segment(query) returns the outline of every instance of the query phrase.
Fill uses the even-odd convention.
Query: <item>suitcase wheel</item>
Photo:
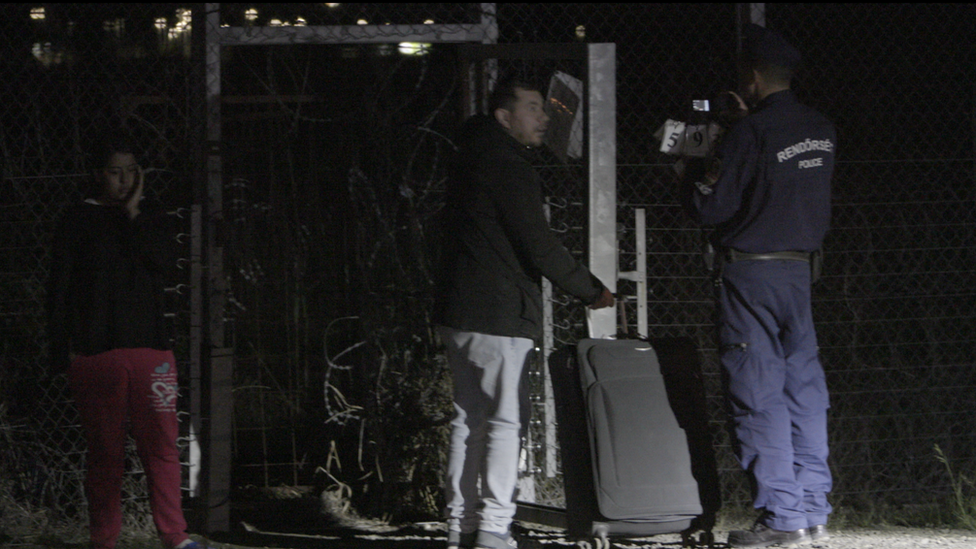
[[[610,549],[611,545],[609,539],[605,538],[597,537],[592,539],[592,543],[590,539],[577,540],[576,545],[578,549]]]
[[[611,545],[609,539],[609,534],[607,526],[602,524],[594,525],[592,533],[594,536],[595,549],[610,549]]]

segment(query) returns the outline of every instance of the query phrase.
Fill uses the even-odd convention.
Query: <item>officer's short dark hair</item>
[[[759,25],[750,24],[744,29],[743,44],[743,56],[744,68],[757,71],[767,79],[774,82],[788,85],[801,62],[801,53],[780,34]]]
[[[503,79],[498,82],[489,97],[488,106],[489,115],[499,108],[512,111],[517,100],[516,90],[520,89],[526,91],[535,91],[542,94],[541,87],[534,83],[513,77],[509,77]]]
[[[761,74],[768,82],[789,86],[795,73],[793,69],[785,66],[766,63],[760,63],[751,67]]]

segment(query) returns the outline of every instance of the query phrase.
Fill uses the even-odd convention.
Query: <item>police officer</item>
[[[826,524],[831,507],[826,498],[833,482],[827,462],[828,452],[826,417],[829,400],[811,313],[811,272],[829,224],[831,175],[834,169],[836,136],[832,123],[816,111],[799,103],[789,86],[800,61],[799,52],[776,33],[752,24],[745,33],[741,71],[743,96],[734,95],[744,114],[717,146],[714,157],[700,161],[686,172],[686,202],[697,221],[714,229],[710,235],[716,256],[720,351],[741,466],[755,477],[754,507],[762,511],[752,529],[730,532],[728,542],[733,547],[763,547],[775,544],[800,544],[828,538]]]

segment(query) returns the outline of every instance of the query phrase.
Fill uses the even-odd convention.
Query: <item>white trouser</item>
[[[449,529],[471,532],[477,529],[499,533],[508,532],[516,509],[514,498],[516,488],[520,447],[520,417],[519,384],[527,356],[534,346],[532,339],[488,335],[439,327],[438,331],[447,348],[447,357],[453,374],[455,415],[453,420],[445,491]],[[481,478],[481,489],[479,494],[479,473]]]

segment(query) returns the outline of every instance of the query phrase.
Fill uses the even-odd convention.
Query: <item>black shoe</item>
[[[807,529],[802,528],[794,531],[781,531],[773,529],[758,521],[750,530],[730,531],[728,538],[728,544],[734,547],[744,547],[749,548],[766,547],[772,545],[779,545],[785,547],[794,547],[798,545],[811,543],[812,539]]]
[[[830,535],[825,524],[808,527],[808,531],[812,541],[825,541],[830,539]]]

